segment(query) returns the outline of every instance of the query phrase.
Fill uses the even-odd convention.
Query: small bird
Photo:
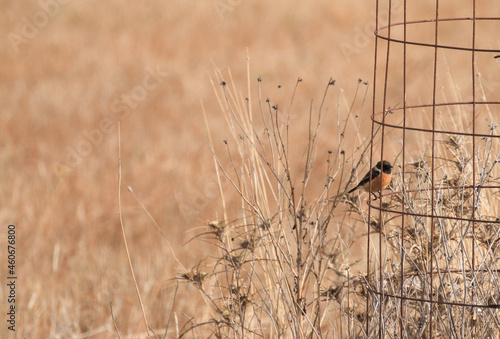
[[[377,197],[374,192],[379,192],[386,188],[390,184],[392,180],[392,169],[393,167],[390,162],[383,160],[385,161],[378,162],[363,178],[358,184],[358,185],[349,191],[348,193],[351,193],[358,189],[362,188],[366,191],[368,191],[370,187],[370,176],[371,178],[371,192],[375,197],[376,201]]]

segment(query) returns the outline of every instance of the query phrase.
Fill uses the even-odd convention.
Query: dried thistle
[[[271,220],[265,220],[260,226],[260,228],[265,229],[263,230],[267,230],[270,229],[271,225]]]
[[[494,251],[498,249],[500,246],[500,236],[497,231],[496,229],[496,225],[495,224],[491,224],[489,223],[478,229],[476,234],[476,238],[479,242],[481,244],[487,248],[491,246],[491,247]]]
[[[461,136],[457,136],[453,135],[455,136],[449,136],[447,141],[445,143],[456,150],[457,150],[463,146],[463,137]]]
[[[201,288],[204,281],[206,279],[208,275],[206,272],[200,271],[198,267],[189,270],[185,272],[178,274],[176,278],[180,280],[184,280],[188,282],[193,283],[197,286]]]
[[[369,224],[370,224],[375,233],[380,233],[383,235],[385,235],[384,231],[382,230],[382,226],[383,224],[380,219],[381,218],[376,218],[372,216]],[[385,227],[385,222],[384,225]]]
[[[341,293],[343,288],[344,288],[343,284],[338,283],[333,285],[332,285],[328,288],[322,291],[321,294],[322,297],[326,298],[326,300],[335,300],[339,303],[341,303],[342,299]]]
[[[426,162],[424,160],[420,160],[412,163],[409,164],[416,168],[418,170],[422,170],[426,168]]]
[[[240,243],[240,247],[243,249],[248,250],[253,253],[259,244],[260,238],[256,237],[255,234],[250,235],[252,236],[247,236],[245,240],[244,240]]]
[[[208,223],[208,225],[218,239],[222,240],[225,234],[227,226],[225,222],[223,221],[212,221]]]
[[[245,262],[245,260],[244,255],[234,255],[228,254],[223,257],[223,259],[229,263],[229,265],[233,267],[233,269],[239,269]]]

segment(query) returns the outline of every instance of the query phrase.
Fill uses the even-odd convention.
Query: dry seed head
[[[196,284],[196,285],[201,287],[208,274],[205,272],[200,271],[196,269],[194,270],[189,270],[185,272],[178,275],[177,278],[183,280]]]
[[[380,219],[373,217],[371,217],[370,224],[370,225],[376,233],[380,233],[384,234],[381,229],[382,223],[381,224]]]
[[[416,168],[415,172],[414,172],[417,177],[426,179],[428,174],[426,169],[426,165],[425,161],[422,160],[415,162],[409,164]]]
[[[262,229],[267,230],[271,227],[271,221],[269,220],[265,220],[260,226]]]
[[[336,265],[338,264],[339,254],[341,254],[337,251],[326,251],[325,248],[327,246],[323,246],[322,249],[322,253],[327,257],[329,266],[330,265]]]
[[[413,166],[418,170],[421,169],[424,169],[426,164],[425,161],[422,160],[415,162],[409,164]]]
[[[404,203],[404,201],[403,194],[401,193],[398,193],[391,195],[391,203],[393,199],[396,203],[400,205]]]
[[[470,157],[462,161],[453,161],[453,162],[460,173],[463,173],[466,167],[470,160]]]
[[[240,243],[240,247],[243,249],[248,249],[252,251],[252,253],[255,248],[255,243],[250,240],[245,240]]]
[[[394,207],[393,205],[392,205],[388,202],[382,202],[382,208],[385,209],[390,209]]]
[[[472,210],[472,207],[468,204],[460,204],[456,203],[458,204],[452,204],[452,209],[455,214],[456,215],[461,216],[465,216],[470,214]],[[463,201],[467,202],[472,195],[472,193],[466,192],[464,192]]]
[[[442,194],[444,195],[439,196],[437,203],[439,205],[443,207],[451,207],[451,202],[449,196],[446,194]]]
[[[238,269],[239,268],[244,264],[245,260],[245,259],[242,254],[238,256],[236,255],[227,254],[229,255],[225,255],[223,259],[227,261],[234,269]]]
[[[226,224],[222,221],[212,221],[207,224],[213,229],[218,229],[225,226],[223,225]]]
[[[457,150],[461,147],[463,142],[463,138],[460,136],[449,136],[447,142],[446,140],[446,144],[452,147],[456,150]]]
[[[454,176],[450,179],[446,179],[445,182],[446,185],[452,187],[458,187],[459,185],[459,178],[456,176]]]
[[[342,299],[341,296],[341,292],[343,288],[343,284],[337,284],[331,286],[327,289],[321,292],[321,297],[325,297],[329,300],[335,300],[340,303]]]
[[[241,306],[246,306],[250,301],[251,303],[251,297],[249,295],[245,294],[240,296],[240,300]]]
[[[231,293],[235,294],[240,295],[242,290],[246,290],[246,285],[241,278],[231,284]]]
[[[247,239],[243,240],[240,244],[240,247],[243,249],[249,250],[253,253],[257,246],[258,239],[256,239],[255,235],[251,235],[253,236],[248,236]]]
[[[362,279],[357,279],[353,280],[352,288],[353,290],[358,296],[365,297],[367,296],[366,286],[366,282]]]
[[[387,235],[387,242],[393,249],[398,250],[399,250],[400,238],[401,236],[399,231],[393,230]]]
[[[495,230],[495,225],[493,224],[486,224],[484,228],[477,232],[476,237],[479,242],[484,246],[487,248],[491,246],[492,249],[495,250],[500,246],[500,237],[496,231]]]
[[[424,233],[425,233],[423,228],[421,225],[415,224],[411,226],[410,226],[405,229],[405,235],[409,237],[411,239],[411,243],[414,244],[418,243],[417,242],[417,238],[420,238],[425,236]]]
[[[222,313],[222,317],[224,320],[229,322],[231,320],[230,313],[227,309]]]
[[[365,323],[366,319],[366,313],[364,310],[363,312],[357,313],[356,312],[356,317],[359,323]]]
[[[348,194],[344,195],[345,199],[344,202],[350,205],[351,205],[352,208],[357,209],[360,203],[360,199],[359,199],[358,195],[346,195]]]
[[[226,225],[224,221],[212,221],[208,223],[208,226],[213,230],[216,237],[222,240],[223,237],[225,233],[226,227]]]

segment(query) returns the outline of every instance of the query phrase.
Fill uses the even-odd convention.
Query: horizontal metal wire
[[[480,52],[493,53],[500,53],[500,49],[477,48],[456,46],[437,44],[423,43],[412,41],[389,38],[378,33],[387,30],[393,27],[405,25],[410,25],[424,23],[436,23],[436,20],[437,19],[428,19],[426,20],[419,20],[402,22],[392,23],[391,25],[381,26],[379,29],[375,30],[375,35],[376,37],[384,40],[402,44],[419,46],[437,48],[455,50]],[[466,21],[473,21],[473,17],[462,17],[460,18],[441,18],[437,20],[437,22]],[[498,18],[492,17],[476,17],[475,20],[478,21],[498,21]]]
[[[384,126],[402,130],[403,129],[413,131],[432,133],[445,134],[479,137],[500,138],[500,135],[489,134],[473,133],[469,132],[449,131],[441,130],[437,129],[421,128],[396,125],[381,121],[376,119],[372,116],[371,118],[376,124]],[[434,107],[447,106],[460,105],[458,106],[471,105],[474,103],[470,102],[453,102],[451,103],[445,103],[427,104],[406,106],[406,109],[430,108]],[[500,105],[500,101],[488,101],[486,102],[475,102],[474,105]],[[399,111],[405,109],[401,107],[396,108],[391,108],[390,111]],[[388,112],[386,111],[384,112],[377,112],[374,116],[378,116]]]

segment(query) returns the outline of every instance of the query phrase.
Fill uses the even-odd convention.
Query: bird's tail
[[[349,194],[355,191],[358,187],[359,186],[356,186],[353,188],[349,191],[348,190],[348,194]]]

